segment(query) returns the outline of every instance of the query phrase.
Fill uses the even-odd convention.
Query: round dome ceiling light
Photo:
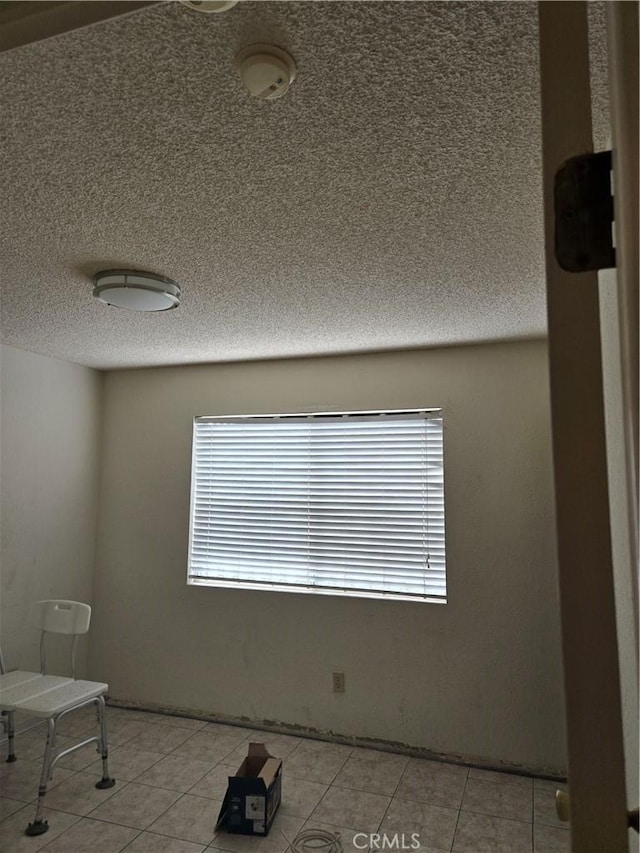
[[[93,296],[110,306],[144,312],[152,312],[163,311],[178,307],[181,295],[181,288],[177,283],[167,278],[152,273],[136,270],[107,270],[96,273],[93,278],[94,285]]]
[[[181,0],[182,4],[196,11],[208,13],[216,13],[223,12],[235,6],[238,0]]]
[[[279,98],[287,92],[297,73],[295,61],[284,49],[273,45],[265,44],[251,44],[242,49],[236,56],[235,60],[242,82],[251,95],[259,99],[274,100]]]

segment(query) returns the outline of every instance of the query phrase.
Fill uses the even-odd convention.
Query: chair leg
[[[108,767],[108,752],[107,737],[106,714],[105,703],[103,695],[96,698],[98,718],[100,728],[99,743],[99,752],[101,753],[103,770],[102,779],[94,786],[99,789],[106,789],[115,786],[115,780],[109,776]]]
[[[6,761],[9,763],[15,762],[17,758],[14,751],[14,739],[15,735],[14,712],[12,711],[6,711],[7,721],[8,751],[8,755]]]
[[[35,817],[33,822],[28,824],[25,834],[28,836],[37,836],[46,832],[49,828],[48,821],[42,819],[42,815],[47,787],[51,774],[51,767],[54,751],[56,720],[50,717],[47,721],[47,740],[40,783],[38,793],[38,798]]]

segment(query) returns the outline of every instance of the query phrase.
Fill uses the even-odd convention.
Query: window
[[[225,587],[258,588],[394,599],[446,601],[442,414],[436,411],[254,417],[196,417],[194,427],[188,583]]]

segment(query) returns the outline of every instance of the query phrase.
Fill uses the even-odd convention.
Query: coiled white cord
[[[320,829],[306,829],[299,832],[293,841],[291,847],[292,853],[342,853],[343,848],[339,832],[334,833]]]

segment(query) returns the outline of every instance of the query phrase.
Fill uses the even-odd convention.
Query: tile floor
[[[42,728],[21,736],[17,742],[17,763],[0,763],[0,853],[119,853],[200,853],[208,849],[236,853],[285,853],[300,828],[322,828],[340,831],[345,852],[362,851],[363,839],[355,833],[404,833],[407,847],[412,843],[411,833],[419,833],[421,853],[561,853],[569,850],[569,831],[555,818],[554,783],[375,751],[181,718],[109,708],[110,770],[118,783],[110,790],[98,790],[93,786],[101,771],[93,744],[59,762],[47,798],[50,831],[34,839],[22,834],[33,815],[45,735]],[[269,837],[259,839],[213,831],[229,773],[234,773],[246,754],[248,740],[265,741],[271,753],[283,759],[283,801]],[[61,726],[59,741],[92,733],[93,715],[85,710],[69,715]]]

